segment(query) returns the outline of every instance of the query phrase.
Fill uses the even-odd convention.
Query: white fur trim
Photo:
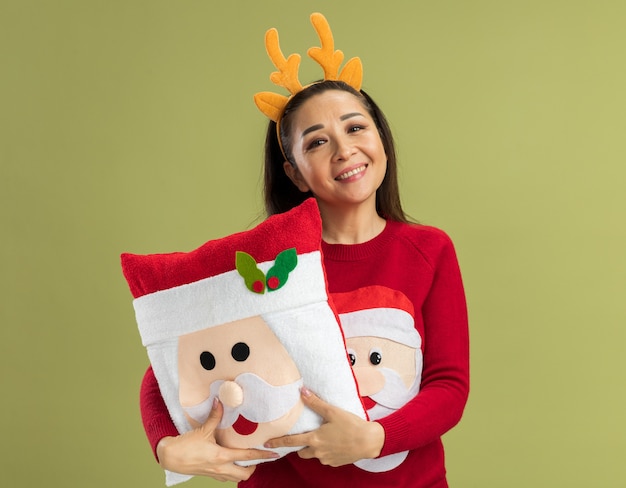
[[[371,308],[343,314],[339,314],[341,324],[346,338],[374,336],[389,339],[412,347],[416,349],[420,348],[421,344],[421,338],[415,327],[413,317],[407,312],[403,310],[392,308]]]
[[[246,288],[243,277],[235,270],[191,283],[145,295],[134,300],[136,318],[143,345],[147,346],[213,326],[227,323],[257,315],[291,309],[313,303],[327,300],[324,275],[319,251],[298,255],[298,265],[289,275],[286,284],[278,290],[258,294],[250,291]],[[259,268],[265,273],[270,269],[274,261],[257,264]]]

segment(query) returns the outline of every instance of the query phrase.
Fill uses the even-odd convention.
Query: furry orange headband
[[[295,53],[286,58],[279,47],[278,32],[274,27],[266,31],[265,42],[268,55],[278,71],[271,73],[270,79],[274,84],[286,88],[292,95],[286,96],[272,92],[258,92],[254,97],[255,102],[260,111],[278,124],[285,108],[291,97],[305,88],[298,79],[298,74],[301,56]],[[307,52],[308,56],[317,62],[324,69],[324,80],[338,80],[346,83],[359,91],[361,87],[363,72],[362,64],[360,58],[354,57],[349,60],[340,72],[339,69],[344,57],[342,50],[335,50],[333,36],[329,25],[325,17],[319,13],[313,13],[310,17],[313,26],[317,33],[321,43],[321,47],[310,47]]]

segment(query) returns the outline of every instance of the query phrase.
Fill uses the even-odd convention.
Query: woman
[[[447,235],[436,228],[409,223],[400,204],[393,139],[384,115],[367,94],[342,81],[324,80],[295,92],[276,120],[269,123],[266,141],[265,170],[265,198],[268,215],[288,210],[312,195],[317,200],[323,223],[323,254],[330,293],[346,293],[376,284],[402,293],[412,302],[415,312],[414,325],[421,338],[423,366],[418,394],[391,414],[370,423],[326,403],[304,387],[302,394],[304,403],[322,416],[325,423],[316,431],[269,440],[265,448],[305,444],[305,448],[278,460],[244,468],[233,462],[254,459],[269,459],[274,455],[269,451],[227,449],[216,445],[213,433],[223,410],[218,401],[205,425],[180,436],[171,421],[151,369],[146,374],[141,391],[143,423],[161,466],[171,471],[239,482],[242,487],[392,486],[442,488],[447,486],[441,436],[460,420],[469,392],[469,363],[467,318],[463,286],[453,246]],[[388,471],[370,472],[352,464],[359,460],[381,457],[409,451],[402,463]]]

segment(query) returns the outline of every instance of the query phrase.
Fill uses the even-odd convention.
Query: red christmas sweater
[[[409,454],[403,462],[392,470],[379,473],[365,471],[353,465],[334,468],[322,465],[316,460],[302,460],[295,452],[278,460],[259,464],[250,480],[238,484],[241,488],[342,487],[392,487],[443,488],[447,486],[441,436],[459,422],[469,393],[469,347],[466,302],[461,277],[453,244],[445,232],[432,227],[388,221],[383,232],[369,242],[353,245],[323,244],[324,261],[330,293],[349,292],[365,286],[378,285],[402,292],[413,302],[415,326],[422,339],[423,367],[419,393],[399,409],[378,421],[385,430],[385,442],[380,456],[409,450]],[[178,435],[161,396],[153,372],[149,367],[142,384],[140,398],[143,424],[154,451],[161,437]]]

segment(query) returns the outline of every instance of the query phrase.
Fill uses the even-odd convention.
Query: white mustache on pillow
[[[378,392],[369,396],[373,400],[379,405],[385,407],[391,411],[396,410],[404,405],[416,395],[419,389],[419,381],[414,381],[411,387],[407,389],[401,377],[396,371],[389,368],[381,368],[379,370],[385,379],[384,387]]]
[[[286,385],[275,386],[268,383],[256,374],[250,373],[244,373],[236,377],[233,381],[239,385],[243,392],[243,400],[242,404],[234,408],[224,405],[224,414],[217,428],[224,429],[230,427],[240,415],[253,422],[260,423],[265,423],[273,421],[285,415],[292,410],[300,399],[300,391],[304,381],[301,379]],[[199,423],[205,423],[212,408],[214,398],[218,397],[220,387],[227,380],[217,380],[210,384],[210,392],[208,398],[195,405],[182,407],[189,417]]]

